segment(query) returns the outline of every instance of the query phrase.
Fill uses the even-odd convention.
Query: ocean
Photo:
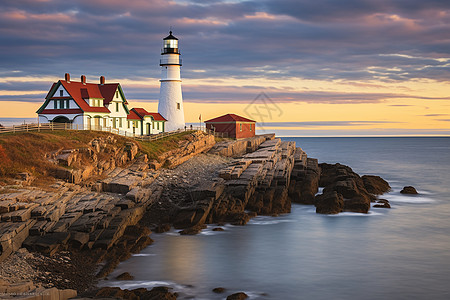
[[[307,152],[308,156],[318,158],[319,162],[342,163],[350,166],[361,175],[366,174],[380,175],[390,183],[393,191],[381,197],[390,200],[392,209],[372,208],[369,214],[345,213],[333,216],[316,214],[313,206],[293,204],[291,213],[276,217],[259,216],[253,219],[245,226],[226,225],[223,232],[211,231],[215,226],[210,226],[197,236],[181,236],[174,230],[161,234],[152,234],[153,244],[120,265],[100,286],[117,286],[130,289],[142,287],[150,288],[161,285],[170,286],[180,294],[179,299],[225,299],[227,295],[241,290],[253,299],[450,299],[450,170],[450,138],[428,137],[371,138],[282,138],[294,141]],[[406,185],[414,185],[420,194],[416,196],[403,195],[398,192]],[[118,281],[113,278],[124,272],[128,272],[136,278],[131,281]],[[214,294],[212,289],[218,287],[226,288],[225,294]]]
[[[4,126],[5,127],[9,127],[14,125],[18,125],[27,124],[37,123],[38,121],[37,117],[35,118],[0,118],[0,124]]]

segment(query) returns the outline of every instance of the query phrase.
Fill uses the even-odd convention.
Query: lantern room
[[[178,45],[178,39],[174,36],[172,35],[172,31],[170,31],[168,36],[163,39],[163,50],[162,54],[179,54]]]

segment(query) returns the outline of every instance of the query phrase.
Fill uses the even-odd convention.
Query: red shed
[[[227,114],[222,116],[218,117],[205,121],[206,127],[207,129],[214,130],[217,132],[227,133],[229,138],[246,138],[255,136],[255,123],[257,122],[234,114]]]

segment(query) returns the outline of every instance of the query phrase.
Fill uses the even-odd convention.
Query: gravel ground
[[[10,283],[14,283],[32,281],[35,285],[39,285],[45,288],[74,289],[82,290],[86,289],[95,282],[95,272],[96,266],[91,262],[89,257],[83,256],[66,251],[62,251],[51,257],[43,255],[37,252],[28,252],[26,248],[21,248],[1,263],[0,274],[0,278]]]

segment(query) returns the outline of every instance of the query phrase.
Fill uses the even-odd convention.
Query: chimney
[[[69,73],[65,73],[65,80],[66,82],[70,82],[70,74]]]
[[[85,75],[81,75],[81,83],[86,84],[86,76]]]
[[[105,78],[106,77],[102,76],[100,78],[100,84],[103,85],[105,84]]]

